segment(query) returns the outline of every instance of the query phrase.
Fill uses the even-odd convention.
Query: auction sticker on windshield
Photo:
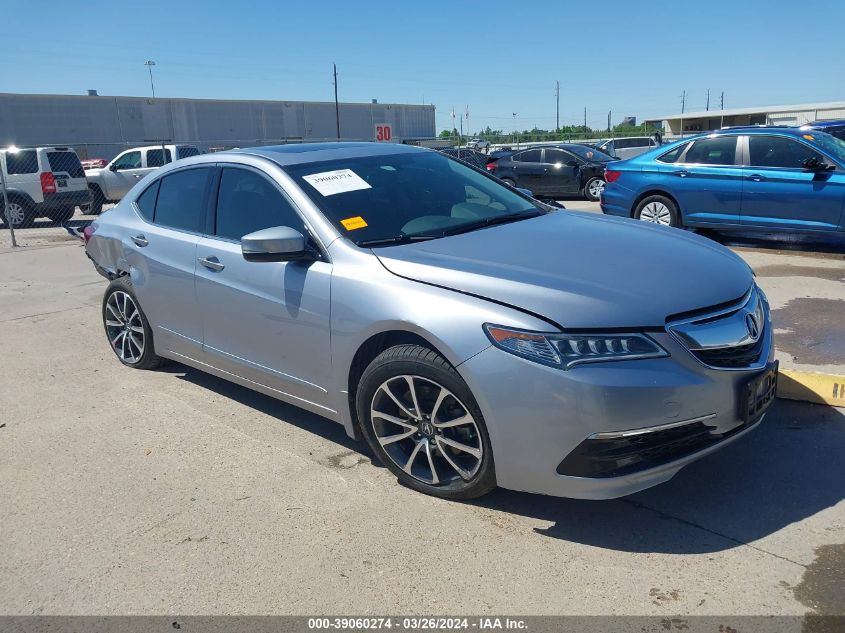
[[[324,197],[352,191],[367,189],[372,188],[369,184],[354,172],[349,169],[341,169],[332,171],[303,176],[303,179],[315,188]]]
[[[340,221],[344,228],[350,231],[367,227],[368,225],[366,221],[360,216],[354,216],[356,217],[347,218]]]

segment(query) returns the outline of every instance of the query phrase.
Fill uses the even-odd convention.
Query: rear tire
[[[0,220],[5,227],[10,221],[13,228],[18,229],[31,227],[34,223],[35,217],[35,213],[32,207],[27,201],[17,197],[9,197],[8,201],[9,203],[9,221],[6,217],[6,210],[1,196],[0,199]]]
[[[651,195],[642,200],[637,206],[635,210],[634,217],[640,220],[666,226],[681,227],[680,216],[677,206],[674,201],[667,197],[662,195]]]
[[[88,185],[92,196],[92,201],[89,208],[89,214],[98,215],[102,212],[102,208],[105,202],[104,196],[99,186],[97,185]]]
[[[151,370],[159,367],[164,359],[155,354],[151,327],[134,293],[129,277],[123,276],[111,281],[105,293],[102,306],[102,317],[107,339],[112,350],[123,364],[131,368]]]
[[[404,344],[389,348],[377,356],[364,371],[357,388],[356,403],[358,421],[370,448],[403,485],[423,493],[450,500],[463,500],[482,496],[496,487],[496,481],[492,450],[486,426],[476,400],[459,374],[445,359],[431,349],[417,345]]]
[[[504,178],[500,178],[501,182],[513,188],[517,187],[516,183],[513,179],[505,177]]]
[[[601,193],[604,189],[606,183],[603,178],[597,177],[593,177],[584,186],[583,194],[586,199],[594,202],[600,200]]]

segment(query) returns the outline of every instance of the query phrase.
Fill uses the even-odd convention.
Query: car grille
[[[742,369],[755,368],[766,361],[771,329],[769,310],[765,295],[756,285],[740,300],[732,305],[723,306],[699,313],[694,316],[668,322],[667,330],[698,360],[709,367],[719,369]]]

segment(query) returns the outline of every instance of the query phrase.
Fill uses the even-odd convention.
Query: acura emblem
[[[756,341],[758,338],[760,333],[760,329],[754,314],[748,313],[745,318],[746,325],[748,333],[751,338]]]

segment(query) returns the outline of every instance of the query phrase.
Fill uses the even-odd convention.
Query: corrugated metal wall
[[[94,96],[46,95],[24,95],[0,93],[0,145],[16,144],[22,146],[57,144],[73,146],[82,156],[111,158],[125,147],[164,139],[195,144],[203,149],[288,142],[331,140],[336,139],[336,120],[334,103],[282,101],[238,101]],[[393,104],[362,104],[340,103],[341,137],[345,140],[373,140],[375,124],[392,124],[393,142],[400,142],[405,139],[432,138],[436,135],[434,106]]]

